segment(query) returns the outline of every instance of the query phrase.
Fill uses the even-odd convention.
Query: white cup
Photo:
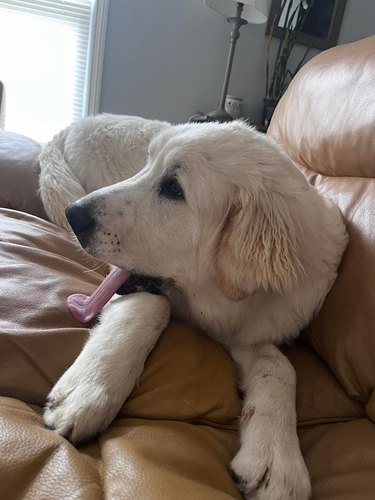
[[[227,95],[226,97],[225,104],[225,111],[231,115],[234,119],[240,118],[242,115],[243,107],[242,102],[242,98],[239,98],[231,95]]]

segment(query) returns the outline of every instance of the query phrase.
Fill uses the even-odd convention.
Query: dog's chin
[[[165,279],[157,277],[153,277],[135,273],[131,273],[131,274],[127,281],[118,289],[116,293],[120,295],[124,295],[132,293],[141,292],[146,292],[159,295],[163,294],[167,291],[171,284],[170,280]]]
[[[98,259],[110,265],[121,268],[129,272],[130,276],[126,282],[115,292],[120,295],[125,295],[140,292],[147,292],[159,295],[165,293],[172,284],[172,280],[154,276],[145,275],[120,264],[116,262],[111,255],[104,255],[96,250],[95,245],[93,245],[88,241],[81,241],[82,238],[78,239],[85,252]]]

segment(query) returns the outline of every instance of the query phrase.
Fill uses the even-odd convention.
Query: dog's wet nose
[[[65,212],[67,219],[73,230],[80,242],[83,247],[87,242],[88,237],[91,233],[95,225],[95,219],[91,205],[87,203],[74,202],[68,206]]]

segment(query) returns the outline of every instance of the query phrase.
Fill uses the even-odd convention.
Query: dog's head
[[[272,141],[239,121],[226,124],[191,124],[172,127],[156,136],[150,144],[148,162],[138,174],[127,180],[98,190],[70,205],[66,212],[68,220],[82,245],[87,251],[100,259],[135,273],[171,279],[182,286],[187,282],[201,282],[206,279],[215,279],[228,299],[235,301],[240,300],[259,289],[281,292],[293,286],[303,275],[298,238],[300,230],[300,198],[310,190],[305,179]]]

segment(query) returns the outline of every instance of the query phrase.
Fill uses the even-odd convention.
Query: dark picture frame
[[[314,47],[323,50],[327,49],[336,45],[338,38],[345,9],[346,5],[346,0],[315,0],[308,14],[305,22],[301,30],[296,39],[297,43]],[[282,0],[272,0],[266,31],[266,35],[269,35],[275,19],[275,25],[272,36],[278,39],[282,37],[283,28],[279,26],[280,11]]]

